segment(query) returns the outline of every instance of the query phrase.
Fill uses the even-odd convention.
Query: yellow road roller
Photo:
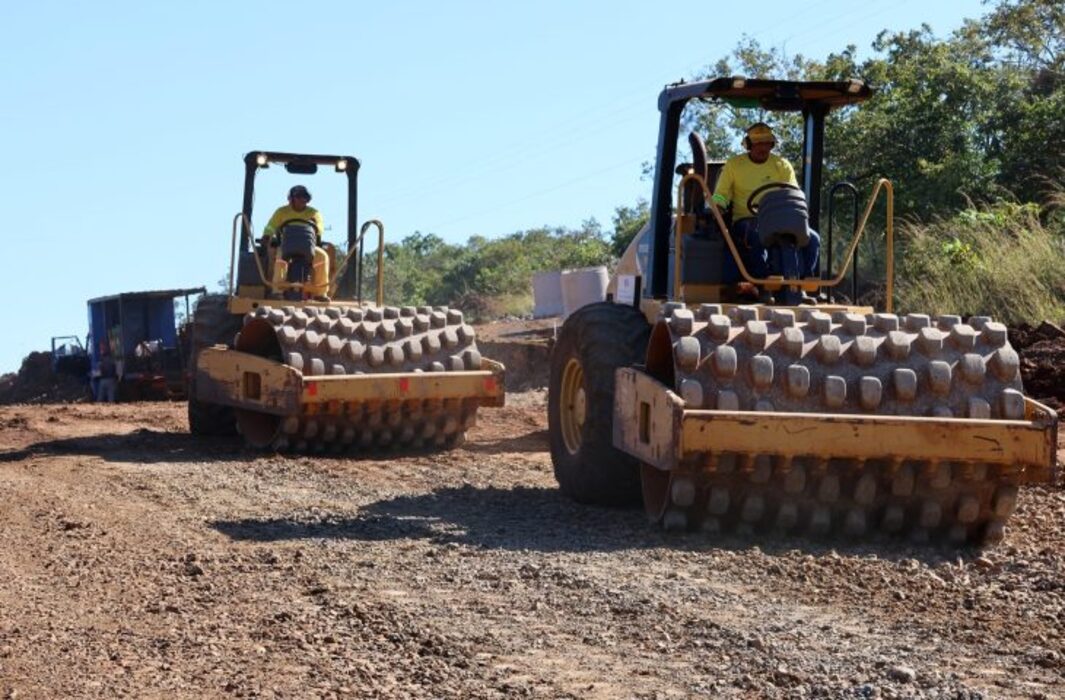
[[[386,306],[383,302],[384,225],[374,219],[357,226],[357,177],[360,163],[355,157],[256,151],[246,155],[242,210],[233,217],[229,293],[202,296],[196,308],[192,325],[188,415],[191,433],[201,435],[241,434],[250,447],[282,451],[360,451],[393,448],[448,448],[461,444],[480,407],[504,404],[504,366],[479,355],[474,329],[456,308],[421,306]],[[323,242],[313,218],[280,222],[273,236],[256,239],[251,228],[256,174],[271,166],[283,166],[287,172],[306,176],[328,167],[347,179],[347,250]],[[376,295],[373,301],[363,300],[363,246],[367,232],[377,229]]]
[[[806,229],[818,229],[821,206],[825,118],[832,110],[861,103],[873,94],[861,81],[801,82],[730,77],[668,86],[659,96],[660,130],[649,221],[624,254],[603,302],[587,305],[566,318],[553,353],[548,403],[550,450],[560,490],[581,503],[617,505],[642,501],[649,518],[670,530],[867,538],[883,535],[962,546],[999,541],[1024,483],[1056,479],[1056,413],[1023,394],[1017,353],[1009,346],[1006,326],[989,318],[893,313],[893,194],[890,181],[877,181],[863,209],[855,198],[855,231],[837,271],[829,261],[815,276],[798,274],[794,264],[754,275],[724,212],[712,196],[723,164],[709,160],[700,137],[689,134],[693,162],[677,164],[683,110],[692,100],[771,112],[798,112],[804,121],[801,188],[777,181],[759,188],[762,199],[747,202],[770,255],[800,255]],[[886,308],[834,303],[829,295],[844,280],[876,203],[886,214]],[[798,227],[785,223],[801,208]],[[773,208],[776,220],[761,214]]]

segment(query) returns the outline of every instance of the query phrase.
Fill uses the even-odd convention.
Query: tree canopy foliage
[[[1065,7],[1057,0],[1001,0],[985,17],[968,20],[946,39],[938,39],[927,25],[906,32],[881,32],[872,45],[873,55],[861,61],[853,44],[820,60],[763,48],[749,37],[699,78],[723,75],[743,75],[784,79],[830,80],[861,79],[875,87],[875,95],[863,105],[834,112],[826,127],[826,182],[847,179],[860,185],[885,176],[895,183],[900,209],[923,218],[947,213],[966,205],[968,200],[991,200],[1007,194],[1023,201],[1041,201],[1065,171],[1065,154],[1059,146],[1065,139]],[[760,119],[772,123],[782,136],[783,154],[798,163],[802,139],[798,115],[734,110],[724,105],[709,105],[689,116],[689,125],[705,135],[710,152],[720,156],[736,152],[740,131]]]
[[[958,268],[959,258],[974,276],[966,284],[978,289],[980,273],[994,261],[975,259],[993,254],[991,247],[975,244],[973,238],[952,238],[945,221],[965,222],[964,211],[1002,211],[997,202],[1065,202],[1065,44],[1065,6],[1058,0],[998,0],[983,17],[968,20],[947,38],[938,38],[927,25],[910,31],[880,33],[863,59],[853,44],[820,59],[789,55],[745,37],[735,49],[692,79],[731,75],[780,79],[827,80],[861,79],[875,87],[874,96],[865,104],[832,112],[826,126],[825,184],[847,179],[865,191],[880,176],[893,180],[898,211],[912,221],[929,221],[927,237],[910,232],[903,240],[915,256],[940,256],[940,272]],[[390,303],[459,305],[480,317],[526,312],[531,308],[531,277],[536,271],[608,263],[619,257],[648,218],[647,200],[617,207],[609,233],[592,219],[575,229],[539,227],[491,240],[473,235],[464,246],[449,244],[433,234],[416,233],[385,247],[386,297]],[[769,121],[780,137],[782,154],[798,165],[803,138],[799,115],[700,103],[685,111],[685,126],[702,134],[712,158],[737,153],[742,130],[755,121]],[[1042,235],[1050,236],[1044,247],[1029,246],[1030,250],[1060,251],[1063,228],[1061,207],[1036,207]],[[1058,300],[1065,300],[1065,290],[1053,291],[1060,278],[1036,270]],[[907,269],[917,275],[937,263],[911,260]],[[1008,246],[1022,236],[995,237],[996,245]],[[871,249],[862,255],[868,265],[879,253]],[[938,299],[935,304],[950,307],[950,299]],[[1021,266],[1026,254],[1015,256]]]
[[[526,313],[530,309],[531,279],[534,272],[606,264],[612,259],[610,245],[598,222],[591,218],[576,229],[540,227],[494,239],[473,235],[465,245],[448,244],[436,235],[416,232],[397,243],[386,244],[384,252],[384,285],[386,302],[396,304],[457,305],[479,319],[509,313]],[[369,256],[365,279],[372,280],[376,274],[376,258]]]

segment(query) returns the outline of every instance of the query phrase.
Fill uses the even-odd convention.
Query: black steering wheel
[[[755,198],[765,192],[774,189],[790,189],[802,191],[801,187],[785,182],[768,182],[755,189],[749,196],[746,203],[746,207],[751,214],[757,214],[759,205],[758,203],[754,202]]]
[[[313,228],[316,235],[320,238],[321,233],[316,224],[312,219],[294,218],[283,221],[283,222],[277,226],[277,230],[282,230],[287,224],[302,224],[307,225]]]

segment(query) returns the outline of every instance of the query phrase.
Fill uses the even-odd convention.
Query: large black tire
[[[197,400],[195,390],[196,364],[201,349],[217,344],[232,345],[235,336],[241,329],[243,320],[242,316],[229,313],[227,306],[227,295],[209,294],[201,297],[196,307],[191,331],[188,397],[188,417],[190,432],[195,435],[212,436],[233,435],[237,433],[234,411],[231,407]]]
[[[563,326],[552,354],[548,401],[549,439],[555,477],[563,493],[580,503],[613,506],[638,505],[641,498],[639,462],[612,446],[615,369],[644,362],[651,328],[640,311],[632,307],[604,302],[585,306],[570,316]],[[583,392],[583,420],[576,419],[573,404],[576,393]]]

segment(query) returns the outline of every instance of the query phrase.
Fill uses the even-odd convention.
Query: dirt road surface
[[[1065,533],[1065,492],[1057,488],[1026,488],[1005,543],[982,552],[733,539],[668,534],[648,526],[640,512],[577,507],[556,492],[546,449],[544,393],[513,394],[506,409],[485,410],[465,447],[438,455],[391,455],[369,459],[259,455],[226,440],[203,441],[187,435],[183,404],[0,406],[0,698],[119,697],[541,697],[550,698],[810,697],[1065,698]]]

